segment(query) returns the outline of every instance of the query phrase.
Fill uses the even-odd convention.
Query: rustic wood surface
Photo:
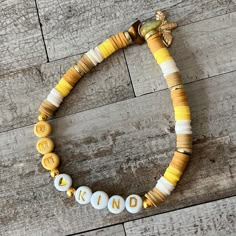
[[[126,236],[133,236],[140,235],[144,236],[155,235],[164,235],[168,236],[175,235],[187,236],[191,235],[226,236],[234,236],[236,231],[236,197],[233,197],[225,199],[216,201],[204,204],[175,211],[138,220],[131,222],[126,223],[125,226]]]
[[[38,19],[37,9],[36,8],[35,1],[31,0],[30,1],[20,0],[2,0],[0,3],[0,70],[0,75],[7,74],[12,71],[23,68],[42,63],[47,61],[46,53]]]
[[[169,1],[119,1],[29,0],[0,1],[0,48],[2,53],[0,59],[0,235],[100,235],[128,235],[232,235],[236,235],[235,220],[236,170],[236,92],[235,49],[236,33],[235,22],[236,1]],[[98,211],[89,206],[81,206],[54,189],[52,180],[42,167],[40,163],[41,156],[36,153],[35,146],[36,139],[32,131],[39,105],[66,69],[79,58],[80,54],[112,34],[129,26],[136,17],[143,19],[151,17],[157,8],[165,9],[180,26],[174,33],[175,40],[171,51],[184,77],[192,111],[194,139],[194,152],[187,170],[175,191],[164,204],[157,208],[143,211],[136,215],[132,215],[125,212],[119,215],[112,215],[106,210]],[[56,144],[56,151],[62,159],[61,171],[69,174],[74,178],[75,187],[84,184],[90,186],[94,190],[104,189],[109,195],[120,194],[125,197],[131,193],[142,194],[154,186],[156,180],[163,173],[171,158],[175,144],[174,123],[169,93],[159,70],[146,45],[130,47],[117,53],[100,65],[90,74],[83,78],[65,101],[51,122],[54,128],[53,137]]]

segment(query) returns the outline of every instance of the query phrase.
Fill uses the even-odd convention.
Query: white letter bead
[[[120,196],[119,195],[115,195],[111,197],[108,202],[108,209],[111,213],[116,214],[118,214],[122,212],[125,208],[125,203],[124,199]]]
[[[70,176],[66,174],[60,174],[56,176],[54,180],[54,184],[55,188],[59,191],[67,191],[72,185],[72,180]]]
[[[142,202],[143,202],[141,197],[139,195],[133,194],[131,195],[129,195],[126,199],[125,203],[126,209],[127,211],[134,214],[134,213],[138,213],[142,208]]]
[[[96,191],[96,192],[92,194],[91,201],[91,205],[96,209],[100,209],[98,210],[106,208],[108,203],[108,196],[105,192],[101,191]]]
[[[81,204],[84,205],[84,204],[88,204],[90,201],[91,200],[92,192],[90,188],[86,186],[81,186],[76,190],[75,197],[76,201]]]

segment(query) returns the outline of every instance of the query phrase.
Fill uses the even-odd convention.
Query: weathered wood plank
[[[81,236],[125,236],[124,228],[123,225],[119,224],[121,225],[117,225],[109,227],[103,228],[101,229],[88,232],[79,234],[75,234]]]
[[[181,27],[174,31],[174,35],[175,37],[173,45],[170,50],[183,76],[183,81],[186,83],[217,75],[235,70],[236,64],[236,50],[235,46],[236,36],[236,27],[235,23],[236,19],[236,13],[232,13],[188,25]],[[166,83],[163,78],[162,73],[146,45],[142,45],[141,47],[130,47],[125,50],[125,54],[134,88],[135,92],[137,96],[166,88]]]
[[[186,24],[234,11],[236,10],[236,5],[234,1],[218,1],[214,0],[202,1],[190,1],[184,0],[173,1],[169,0],[157,2],[153,0],[149,1],[120,1],[101,1],[97,0],[93,1],[57,0],[37,0],[44,35],[50,60],[54,60],[60,58],[72,55],[86,51],[110,35],[126,29],[138,18],[142,20],[153,16],[155,11],[159,8],[168,10],[173,20],[177,20],[181,24]]]
[[[42,37],[36,8],[35,1],[13,0],[3,0],[0,4],[0,71],[0,75],[6,74],[12,71],[23,68],[42,63],[47,61],[45,49]]]
[[[64,59],[50,63],[44,64],[41,66],[32,68],[8,75],[0,77],[0,86],[1,90],[0,97],[0,132],[32,124],[36,120],[38,112],[38,108],[40,104],[57,82],[62,74],[70,67],[79,56],[75,56],[75,57]],[[74,89],[69,97],[65,99],[65,103],[63,103],[56,116],[59,117],[100,106],[116,102],[130,98],[134,96],[133,90],[130,81],[123,53],[119,52],[107,61],[98,66],[93,73],[90,74],[83,78]]]
[[[187,90],[190,95],[190,101],[193,113],[194,153],[189,166],[182,180],[175,191],[165,203],[158,208],[143,211],[137,215],[131,215],[125,212],[119,215],[110,215],[107,210],[98,211],[89,206],[80,206],[71,199],[67,199],[64,193],[57,192],[53,186],[53,181],[40,165],[40,157],[36,153],[34,146],[37,139],[34,137],[31,126],[0,133],[0,177],[1,181],[0,190],[0,232],[5,232],[5,235],[62,235],[85,231],[150,215],[233,195],[235,194],[236,164],[235,158],[236,142],[235,126],[236,122],[235,108],[236,98],[235,89],[236,83],[235,72],[211,79],[196,82],[187,85]],[[125,197],[132,192],[142,194],[154,186],[156,180],[169,163],[175,144],[174,125],[172,111],[170,104],[169,92],[165,90],[158,92],[106,106],[60,118],[52,121],[54,128],[53,138],[56,144],[56,151],[61,157],[62,162],[61,171],[69,174],[73,177],[75,186],[86,184],[94,190],[102,189],[109,194],[120,194]]]
[[[170,236],[175,235],[187,236],[191,235],[220,236],[225,236],[236,235],[236,197],[232,197],[212,202],[175,211],[162,214],[126,223],[125,224],[125,230],[127,236],[134,236],[138,235],[147,236],[153,235],[157,236],[162,235],[166,235]]]

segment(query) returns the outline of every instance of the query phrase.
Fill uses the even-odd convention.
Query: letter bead
[[[54,184],[55,188],[59,191],[67,191],[72,185],[72,180],[70,176],[66,174],[60,174],[56,176],[54,180]]]
[[[105,192],[101,191],[96,191],[96,192],[92,194],[91,201],[91,203],[94,208],[99,210],[102,209],[106,208],[108,203],[108,196]]]
[[[36,123],[34,127],[34,134],[38,137],[43,138],[41,137],[45,137],[49,135],[50,135],[50,134],[52,130],[51,126],[48,122],[44,121],[40,121]]]
[[[37,143],[36,146],[37,151],[42,154],[46,154],[52,152],[52,151],[54,148],[54,144],[52,140],[53,139],[47,138],[40,138]]]
[[[128,196],[125,202],[126,210],[129,212],[134,214],[140,212],[142,208],[143,203],[142,199],[139,195],[133,194]]]
[[[75,197],[76,201],[81,204],[84,205],[89,203],[91,199],[92,195],[92,192],[90,188],[86,186],[81,186],[76,190]]]
[[[43,167],[47,170],[52,170],[57,168],[59,164],[60,160],[58,156],[59,155],[57,155],[54,153],[48,153],[44,155],[41,162]]]
[[[124,199],[120,196],[119,195],[115,195],[111,197],[108,202],[108,209],[111,213],[116,214],[118,214],[122,212],[125,208],[125,203]]]

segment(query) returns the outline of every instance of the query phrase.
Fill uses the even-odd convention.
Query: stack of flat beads
[[[142,207],[147,208],[151,206],[157,206],[166,199],[174,189],[182,174],[189,160],[189,156],[192,149],[192,136],[190,115],[190,111],[186,95],[182,83],[181,77],[178,69],[174,61],[165,47],[157,32],[146,39],[147,43],[157,62],[160,66],[169,87],[174,108],[176,124],[175,128],[177,136],[177,147],[172,160],[162,177],[157,182],[155,187],[145,195],[144,199],[136,194],[132,194],[125,199],[118,195],[114,195],[109,198],[105,192],[101,191],[92,192],[90,188],[86,186],[80,186],[76,189],[72,187],[72,180],[70,176],[63,173],[59,173],[58,169],[60,161],[59,156],[53,152],[54,148],[53,140],[49,137],[52,131],[51,125],[46,121],[59,107],[64,97],[68,96],[70,92],[82,76],[89,72],[91,69],[108,57],[114,52],[131,44],[133,40],[131,27],[130,31],[118,33],[84,54],[77,64],[73,66],[66,72],[58,83],[39,107],[40,114],[37,122],[34,127],[34,132],[36,136],[40,138],[36,145],[37,151],[43,155],[41,163],[44,168],[49,171],[54,180],[54,185],[57,190],[66,192],[69,197],[74,196],[76,201],[82,205],[90,203],[96,209],[102,209],[107,208],[112,213],[117,214],[121,212],[125,209],[131,213],[136,213],[140,211]]]

